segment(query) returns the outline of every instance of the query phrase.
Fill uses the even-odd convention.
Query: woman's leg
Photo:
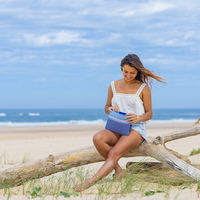
[[[114,169],[120,158],[132,149],[136,147],[143,142],[144,139],[142,137],[137,131],[132,130],[129,135],[130,136],[121,136],[115,146],[110,150],[106,161],[96,174],[92,177],[87,180],[83,183],[77,186],[77,191],[84,190],[88,188],[99,180],[106,176]]]
[[[112,148],[111,146],[114,146],[118,141],[121,136],[119,133],[115,133],[106,129],[105,129],[101,131],[100,131],[93,136],[93,142],[97,150],[100,154],[101,155],[107,160],[108,154]],[[124,174],[124,172],[122,168],[118,165],[118,162],[114,168],[114,169],[116,173],[116,177],[118,177]]]

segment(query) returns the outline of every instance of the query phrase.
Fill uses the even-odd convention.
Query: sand
[[[34,160],[46,157],[51,154],[55,154],[63,152],[67,152],[81,147],[85,147],[93,145],[92,138],[95,133],[104,128],[104,125],[70,125],[66,126],[55,126],[21,127],[0,127],[0,163],[1,171],[20,163],[25,159],[28,160]],[[176,130],[189,128],[193,125],[190,123],[147,123],[147,136],[156,136],[175,132]],[[192,150],[200,148],[200,134],[199,136],[195,136],[170,142],[166,146],[184,155],[189,155]],[[170,190],[170,194],[168,199],[198,199],[196,189],[191,189],[179,190],[175,188]],[[166,199],[165,195],[161,193],[162,194],[156,194],[152,196],[142,197],[134,196],[132,193],[131,197],[127,196],[119,199],[145,199],[149,200],[154,199]],[[88,194],[86,190],[82,197],[71,197],[66,199],[94,199],[96,194]],[[140,158],[122,158],[119,163],[123,166],[129,161],[137,161],[142,159]],[[200,155],[189,157],[193,164],[200,164]],[[22,200],[29,198],[25,196],[15,195],[10,198],[12,200]],[[102,163],[97,163],[91,165],[94,170],[98,170]],[[50,200],[54,198],[50,196],[48,196],[43,199]],[[7,199],[7,196],[0,195],[0,199]],[[60,197],[59,196],[58,200],[67,198]]]

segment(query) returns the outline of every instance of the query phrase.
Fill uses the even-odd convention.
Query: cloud
[[[170,3],[165,2],[161,2],[149,1],[150,2],[133,3],[126,8],[124,9],[120,9],[118,13],[118,15],[121,15],[123,17],[131,17],[135,15],[142,15],[144,16],[153,14],[167,10],[175,7],[175,5]]]
[[[115,1],[111,1],[108,5],[106,1],[99,1],[95,6],[99,9],[94,9],[94,3],[91,7],[88,3],[88,6],[84,6],[83,9],[77,14],[84,15],[94,15],[109,16],[126,17],[130,17],[140,15],[148,15],[160,12],[176,7],[174,3],[170,3],[161,1],[155,1],[151,0],[149,1],[133,2]]]
[[[86,35],[87,34],[81,34],[81,31],[78,32],[66,30],[61,30],[63,31],[49,33],[45,34],[40,34],[24,33],[21,39],[15,39],[15,42],[20,43],[23,41],[27,44],[34,47],[35,46],[51,46],[60,45],[65,46],[94,47],[99,47],[110,44],[115,44],[120,42],[121,34],[113,32],[107,34],[103,36],[100,36],[96,35],[96,38],[90,34]]]
[[[55,62],[61,64],[66,62],[66,57],[61,57],[59,47],[70,49],[70,56],[77,55],[77,52],[84,51],[86,57],[90,58],[91,51],[103,52],[106,48],[112,51],[134,51],[145,47],[145,52],[150,48],[182,48],[193,49],[193,51],[198,51],[198,45],[200,37],[200,28],[195,24],[199,21],[197,9],[200,3],[195,0],[194,5],[184,1],[177,0],[173,1],[159,0],[145,0],[137,1],[125,0],[127,1],[113,0],[109,1],[103,0],[96,1],[86,0],[85,1],[71,0],[67,1],[63,0],[42,0],[34,4],[18,0],[7,3],[0,1],[2,5],[1,9],[3,17],[1,21],[1,26],[0,35],[5,44],[13,49],[19,49],[19,52],[12,52],[13,60],[20,62],[21,57],[23,60],[34,59],[40,61],[47,55],[56,57]],[[26,54],[26,47],[33,49],[33,54]],[[37,47],[48,47],[49,49],[41,52]],[[4,54],[6,59],[9,55]]]
[[[88,81],[95,83],[99,81],[102,83],[98,89],[98,93],[103,92],[103,84],[109,84],[110,80],[114,80],[121,77],[120,68],[120,60],[129,53],[134,53],[138,54],[145,66],[151,70],[161,72],[161,76],[168,78],[168,77],[177,82],[177,77],[182,77],[186,78],[180,81],[181,84],[187,84],[187,80],[193,80],[194,92],[199,90],[195,83],[199,80],[198,76],[194,77],[190,75],[199,74],[200,54],[200,50],[199,46],[200,34],[199,22],[200,16],[199,8],[200,4],[200,0],[193,0],[192,3],[187,0],[176,0],[172,1],[164,0],[138,0],[134,1],[130,0],[100,0],[96,1],[90,0],[47,0],[35,1],[13,0],[0,0],[0,38],[1,42],[0,59],[0,75],[1,85],[6,91],[10,91],[8,85],[14,85],[22,90],[27,83],[35,87],[35,85],[48,85],[50,89],[60,86],[62,81],[62,86],[70,86],[70,82],[77,83],[87,90]],[[26,97],[31,94],[31,90],[25,92]],[[38,87],[38,91],[42,93],[43,88]],[[21,85],[18,85],[17,79],[21,81]],[[54,96],[58,95],[55,89]],[[56,87],[55,82],[59,84]]]
[[[28,34],[24,34],[24,38],[27,44],[35,46],[40,46],[57,45],[65,45],[78,44],[76,43],[83,44],[90,44],[90,42],[88,39],[84,39],[81,35],[82,34],[72,31],[66,31],[62,30],[62,31],[51,33],[44,34],[40,35]]]
[[[138,13],[143,14],[152,14],[160,12],[167,10],[171,8],[175,8],[177,6],[173,3],[172,5],[172,3],[156,1],[149,1],[148,3],[144,3],[142,6],[140,3],[140,8],[138,12]]]

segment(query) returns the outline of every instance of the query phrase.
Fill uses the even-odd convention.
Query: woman
[[[106,160],[103,165],[95,175],[87,180],[83,183],[77,186],[77,191],[82,191],[88,188],[94,184],[99,180],[106,176],[114,169],[115,171],[116,179],[124,175],[123,169],[119,166],[118,161],[121,157],[131,150],[147,140],[146,133],[145,121],[150,120],[152,116],[151,92],[149,86],[147,85],[151,83],[149,77],[161,82],[164,82],[162,78],[157,76],[150,71],[144,67],[138,56],[134,54],[128,54],[121,62],[121,68],[124,78],[111,82],[111,85],[109,86],[108,93],[107,102],[105,106],[105,113],[109,114],[112,109],[117,112],[121,111],[127,113],[126,120],[133,124],[129,136],[120,135],[120,134],[106,129],[102,130],[94,135],[93,140],[95,146],[98,151]]]

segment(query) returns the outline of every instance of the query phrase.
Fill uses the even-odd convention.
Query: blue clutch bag
[[[126,113],[120,112],[119,113],[112,110],[109,114],[105,128],[106,129],[107,129],[114,132],[120,133],[120,134],[128,136],[130,132],[132,124],[128,122],[125,118],[126,117]]]

